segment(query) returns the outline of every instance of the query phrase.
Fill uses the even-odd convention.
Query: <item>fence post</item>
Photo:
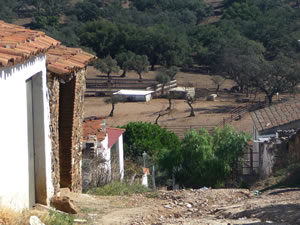
[[[225,128],[226,120],[224,116],[223,119],[223,128]]]

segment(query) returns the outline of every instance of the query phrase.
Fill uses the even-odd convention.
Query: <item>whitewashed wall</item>
[[[108,136],[106,133],[106,136],[104,140],[100,142],[102,143],[101,144],[103,148],[103,150],[97,154],[101,153],[103,158],[105,159],[105,163],[104,163],[101,165],[104,170],[106,170],[108,174],[108,179],[110,182],[111,178],[111,153],[109,148],[108,147]]]
[[[116,148],[118,152],[119,157],[117,158],[119,158],[120,174],[120,180],[123,180],[124,176],[124,158],[123,141],[123,133],[119,138],[116,144],[117,145]]]
[[[46,78],[46,56],[42,54],[29,60],[23,64],[19,64],[12,67],[7,67],[0,70],[0,146],[0,205],[8,206],[18,210],[25,208],[31,207],[29,196],[29,177],[28,134],[27,111],[26,80],[39,73],[43,74],[40,82],[43,95],[43,108],[39,113],[43,113],[44,123],[40,125],[44,127],[44,140],[40,143],[43,143],[45,151],[45,159],[43,159],[46,173],[47,195],[48,204],[53,192],[53,187],[51,177],[51,147],[49,126],[50,122],[49,105],[47,93]]]

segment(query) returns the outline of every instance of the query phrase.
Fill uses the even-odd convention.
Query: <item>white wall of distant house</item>
[[[107,171],[107,173],[110,181],[112,173],[111,170],[112,166],[111,165],[111,148],[108,148],[108,136],[107,134],[105,138],[102,142],[101,140],[101,146],[103,147],[98,149],[104,149],[97,153],[97,154],[101,153],[106,162],[102,164],[103,168]],[[123,143],[123,135],[121,135],[118,139],[116,143],[115,142],[116,147],[116,151],[118,152],[119,165],[120,169],[120,180],[123,180],[124,176],[124,162]]]
[[[118,139],[117,143],[115,144],[117,145],[116,148],[118,152],[119,157],[117,158],[119,158],[120,174],[120,180],[123,180],[124,176],[124,158],[123,151],[124,153],[123,148],[123,133]]]
[[[30,207],[29,202],[29,167],[28,144],[27,100],[26,91],[26,80],[41,72],[41,86],[43,97],[43,110],[41,109],[44,115],[44,124],[39,124],[44,127],[44,139],[42,142],[45,149],[45,159],[41,160],[44,164],[46,173],[47,191],[48,201],[53,193],[53,187],[51,177],[51,159],[50,122],[49,103],[46,82],[46,57],[43,53],[21,64],[0,69],[0,141],[1,145],[0,150],[0,205],[11,207],[18,210]]]
[[[111,177],[111,158],[110,149],[108,147],[108,136],[106,133],[105,139],[100,142],[100,145],[103,147],[98,149],[103,149],[98,152],[97,151],[97,155],[102,154],[102,156],[105,161],[101,166],[103,170],[104,169],[107,173],[108,179],[109,181]]]

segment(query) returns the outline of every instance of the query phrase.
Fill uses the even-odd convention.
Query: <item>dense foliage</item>
[[[97,54],[101,59],[110,55],[113,59],[117,59],[119,65],[123,70],[123,76],[127,75],[125,71],[131,70],[133,59],[137,55],[135,67],[137,72],[146,65],[148,60],[153,70],[155,65],[162,65],[166,67],[177,66],[187,69],[196,64],[209,68],[212,73],[217,73],[225,78],[233,79],[237,84],[241,92],[250,88],[259,90],[265,93],[271,104],[273,95],[278,92],[293,91],[299,80],[299,67],[298,63],[300,48],[300,43],[296,40],[300,39],[300,7],[299,0],[223,0],[218,8],[207,4],[202,0],[134,0],[130,1],[112,0],[86,0],[82,1],[60,0],[16,0],[8,1],[0,0],[0,19],[7,21],[13,21],[18,18],[32,17],[31,28],[44,30],[50,35],[60,40],[66,45],[80,47]],[[209,22],[211,16],[217,16],[221,15],[220,19],[213,23]],[[159,75],[157,79],[166,80],[165,76]]]
[[[125,157],[129,157],[133,159],[138,158],[136,157],[141,157],[144,151],[151,157],[155,160],[159,155],[161,149],[166,149],[170,150],[172,149],[177,150],[180,146],[180,142],[178,138],[174,133],[169,131],[164,128],[162,128],[158,125],[150,123],[138,122],[131,122],[122,128],[126,129],[126,131],[124,134],[124,149]]]
[[[139,55],[146,55],[152,68],[156,65],[189,67],[194,63],[210,67],[212,72],[217,72],[235,80],[242,90],[250,86],[255,86],[265,92],[266,86],[265,82],[256,80],[261,74],[257,72],[267,64],[271,67],[279,55],[286,57],[294,64],[299,55],[300,47],[297,41],[300,37],[299,26],[299,1],[285,0],[224,0],[222,5],[215,9],[211,6],[205,4],[203,0],[133,0],[129,2],[118,0],[107,1],[103,0],[86,0],[75,3],[69,0],[16,0],[8,1],[0,0],[0,19],[11,21],[18,18],[33,17],[31,27],[41,29],[70,46],[80,46],[96,53],[99,57],[103,58],[109,55],[113,58],[117,55],[130,52]],[[214,23],[206,23],[210,16],[218,15],[221,9],[222,18]],[[281,78],[268,71],[264,71],[268,79],[282,80]],[[230,71],[232,64],[241,64],[247,64],[247,67],[233,68],[233,75]],[[272,85],[275,92],[285,91],[286,87],[279,87]],[[288,86],[292,87],[296,78],[292,76],[292,81],[288,81]],[[243,74],[236,78],[237,73]],[[268,91],[270,96],[273,91]],[[254,64],[254,72],[251,72]],[[258,61],[262,61],[259,65]]]
[[[228,180],[233,181],[237,176],[241,168],[241,162],[243,153],[247,146],[248,137],[246,134],[233,131],[231,127],[228,126],[223,129],[216,129],[214,134],[210,135],[206,130],[201,130],[200,132],[193,130],[188,131],[181,143],[181,148],[179,149],[164,150],[161,154],[159,160],[159,165],[171,175],[173,173],[176,175],[177,181],[180,185],[187,187],[215,186],[224,186]]]
[[[124,134],[124,146],[125,158],[129,158],[134,160],[140,158],[144,150],[156,165],[158,165],[160,172],[167,172],[169,179],[174,174],[178,183],[182,186],[188,187],[215,186],[225,186],[227,181],[232,181],[239,175],[243,153],[247,147],[247,142],[249,138],[246,134],[234,131],[229,125],[223,129],[217,128],[213,134],[209,134],[206,130],[197,131],[191,130],[186,133],[181,142],[175,134],[155,124],[139,122],[132,122],[123,127],[127,130]]]

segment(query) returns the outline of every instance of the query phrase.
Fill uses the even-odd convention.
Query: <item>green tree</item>
[[[115,105],[120,102],[120,99],[116,96],[113,95],[109,97],[104,100],[105,103],[107,104],[111,104],[112,107],[110,112],[108,116],[111,117],[113,117],[115,108]]]
[[[75,14],[79,21],[85,22],[93,20],[98,19],[101,13],[101,12],[96,3],[90,2],[84,1],[86,2],[77,2],[75,5],[74,9],[72,9],[70,13],[74,15]]]
[[[151,157],[154,159],[158,159],[162,149],[174,150],[180,148],[180,142],[178,138],[174,133],[163,128],[155,124],[143,122],[131,122],[122,127],[126,129],[126,131],[124,134],[124,149],[125,157],[128,157],[134,159],[141,156],[144,151]]]
[[[162,84],[162,96],[164,93],[164,88],[167,83],[174,79],[179,70],[177,67],[173,66],[169,68],[166,68],[162,67],[157,73],[155,78],[156,80],[157,81]]]
[[[259,43],[248,39],[238,34],[231,39],[226,41],[226,46],[225,46],[217,59],[214,64],[214,70],[215,70],[226,78],[229,79],[234,80],[240,88],[241,92],[243,92],[245,87],[246,87],[250,84],[250,80],[249,74],[252,69],[249,65],[253,65],[263,59],[264,47]]]
[[[133,58],[132,63],[132,69],[139,75],[139,79],[142,80],[142,73],[145,73],[149,71],[149,64],[148,57],[145,55],[137,55]]]
[[[109,55],[103,59],[101,59],[97,60],[94,64],[95,68],[98,69],[103,72],[106,73],[108,78],[110,78],[110,74],[113,73],[118,73],[120,69],[118,65],[117,66],[117,61],[114,59]]]
[[[250,74],[253,76],[252,81],[256,87],[257,87],[266,94],[269,104],[272,104],[273,97],[277,92],[280,93],[284,92],[288,90],[293,90],[300,81],[299,72],[300,74],[300,68],[297,61],[283,55],[284,54],[279,54],[273,61],[264,60],[259,64],[259,68],[255,74]],[[252,71],[252,73],[256,70]]]
[[[126,72],[133,69],[134,60],[136,56],[134,52],[129,51],[127,52],[123,52],[116,55],[116,59],[118,63],[118,64],[123,71],[121,77],[125,77],[126,76]]]
[[[160,71],[156,74],[155,80],[158,81],[161,85],[162,83],[161,91],[161,95],[164,95],[164,91],[165,85],[169,82],[170,82],[171,79],[170,78],[168,75]]]
[[[247,143],[249,139],[247,134],[234,131],[231,127],[226,127],[222,129],[217,128],[212,135],[203,129],[199,131],[193,130],[187,131],[181,143],[181,148],[178,149],[162,150],[159,160],[159,164],[162,169],[168,172],[169,176],[174,172],[177,180],[177,181],[181,186],[197,188],[204,186],[214,186],[212,187],[224,186],[226,182],[233,180],[237,177],[237,173],[240,172],[243,153],[247,147]]]
[[[96,53],[98,57],[107,57],[105,56],[110,55],[113,57],[122,50],[123,41],[120,37],[119,29],[117,25],[111,22],[103,20],[99,20],[86,23],[80,32],[79,36],[80,40],[80,44],[87,47],[92,48]]]

